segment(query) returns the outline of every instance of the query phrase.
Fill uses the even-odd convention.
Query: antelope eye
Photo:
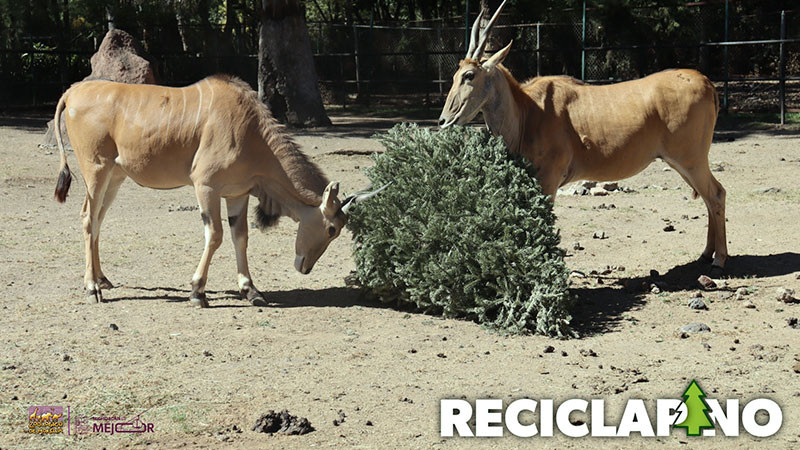
[[[330,237],[331,237],[335,236],[336,232],[336,228],[334,226],[330,226],[328,229],[328,233]]]
[[[463,75],[463,79],[469,81],[473,80],[475,75],[474,72],[470,71],[471,72],[465,72]]]

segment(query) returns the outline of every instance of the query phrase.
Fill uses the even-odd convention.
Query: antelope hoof
[[[196,308],[208,308],[209,306],[208,302],[204,293],[198,294],[193,294],[190,299],[190,304]]]
[[[250,288],[244,294],[246,299],[254,306],[263,307],[268,305],[266,301],[258,290],[254,288]]]
[[[723,267],[716,265],[712,265],[710,273],[711,278],[716,278],[716,279],[720,278],[724,275],[724,271]]]
[[[101,289],[98,288],[94,289],[89,289],[87,288],[86,292],[86,296],[89,301],[93,301],[96,303],[102,303],[104,302]]]
[[[701,254],[699,258],[697,260],[698,263],[705,264],[709,264],[713,262],[713,257],[711,256],[707,256],[703,254]]]
[[[104,276],[100,278],[98,286],[102,289],[110,289],[114,288],[114,285],[109,281],[107,277]]]

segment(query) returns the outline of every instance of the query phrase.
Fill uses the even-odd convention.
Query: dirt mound
[[[287,410],[282,410],[279,414],[271,410],[266,414],[261,416],[256,422],[252,429],[254,431],[272,434],[275,433],[281,433],[291,435],[300,435],[309,433],[315,430],[307,419],[291,415]]]
[[[135,38],[125,31],[119,29],[109,30],[105,36],[98,50],[91,58],[92,73],[83,80],[104,79],[119,82],[135,84],[157,84],[156,77],[155,64]],[[52,119],[47,125],[48,128],[42,146],[55,148],[56,142]],[[71,148],[63,120],[61,126],[62,134],[66,148]]]

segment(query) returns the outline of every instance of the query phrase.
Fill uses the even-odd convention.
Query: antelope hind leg
[[[709,168],[707,161],[693,165],[689,169],[667,160],[671,167],[676,169],[687,182],[698,194],[706,204],[708,213],[709,221],[706,246],[699,259],[702,262],[712,262],[712,275],[721,275],[728,256],[725,217],[725,203],[726,191],[714,177]]]
[[[711,180],[716,181],[708,168],[708,163],[699,162],[693,167],[704,167],[705,171],[701,169],[688,170],[683,166],[675,161],[668,158],[662,158],[666,163],[682,176],[685,182],[693,189],[695,194],[700,196],[703,200],[707,208],[708,222],[706,245],[703,251],[696,261],[701,264],[713,264],[715,261],[714,255],[717,241],[717,225],[712,202],[709,192],[709,187]],[[724,212],[724,188],[722,204]],[[717,269],[721,269],[720,265]]]
[[[97,233],[95,237],[93,252],[94,263],[98,277],[98,284],[101,289],[112,289],[114,286],[106,276],[102,270],[99,257],[99,236],[101,227],[106,213],[113,202],[122,183],[127,176],[119,168],[115,166],[112,172],[103,200],[102,206],[99,210],[97,228]]]
[[[710,248],[713,248],[712,274],[720,275],[728,257],[725,218],[725,202],[726,192],[720,183],[715,179],[706,165],[693,168],[690,172],[690,177],[697,182],[698,192],[706,203],[709,215],[709,225],[708,240],[706,251],[702,254],[706,258],[711,258]]]
[[[88,167],[81,165],[86,187],[86,195],[81,214],[84,234],[85,248],[86,270],[84,280],[87,296],[98,303],[103,302],[102,287],[100,282],[99,261],[97,246],[97,236],[99,235],[100,223],[99,217],[105,195],[109,185],[111,172],[113,168],[113,163],[100,166],[92,165]]]

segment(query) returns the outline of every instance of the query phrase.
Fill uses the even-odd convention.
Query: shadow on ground
[[[340,138],[371,138],[378,134],[384,133],[397,124],[405,122],[415,123],[422,127],[437,127],[438,112],[425,111],[383,115],[359,115],[344,113],[340,113],[331,116],[333,126],[307,129],[292,129],[291,133],[298,136],[333,137]]]
[[[28,116],[8,116],[0,115],[0,127],[8,127],[30,132],[44,134],[46,130],[48,121],[52,119],[52,115],[49,117],[40,115]]]
[[[714,142],[729,142],[755,134],[763,134],[773,136],[786,136],[797,137],[800,133],[800,125],[795,122],[790,122],[783,126],[779,125],[779,116],[775,114],[736,113],[728,115],[724,113],[720,113],[716,124],[714,136]]]
[[[629,292],[618,286],[609,286],[596,288],[584,287],[570,289],[570,293],[577,298],[573,312],[572,329],[582,338],[612,332],[618,329],[624,320],[630,320],[625,317],[624,313],[635,310],[644,305],[645,301],[642,295]]]
[[[389,308],[390,306],[377,300],[371,300],[364,295],[361,290],[355,288],[335,287],[320,290],[300,289],[281,291],[260,291],[269,304],[268,308],[323,307],[338,307],[343,308],[355,306],[360,306],[374,308]],[[119,296],[113,295],[117,288],[103,290],[105,301],[111,303],[121,301],[149,301],[184,302],[188,300],[191,293],[190,289],[167,287],[157,287],[123,286],[120,290],[128,291],[124,294]],[[232,290],[217,291],[211,290],[205,290],[211,308],[228,307],[252,307],[250,303],[242,299],[238,291]],[[226,304],[219,304],[224,300]],[[231,305],[230,300],[235,300]]]
[[[345,287],[334,287],[330,288],[317,290],[303,289],[296,289],[287,291],[267,292],[263,293],[270,305],[279,308],[314,307],[333,307],[344,308],[358,306],[381,309],[387,309],[391,308],[391,304],[383,303],[376,299],[372,299],[365,295],[361,289]]]
[[[192,290],[169,287],[152,287],[130,286],[121,286],[123,287],[103,290],[104,302],[111,303],[121,301],[133,301],[146,300],[173,302],[188,302]],[[241,298],[238,292],[230,290],[222,291],[205,290],[208,296],[210,301],[219,300],[238,300]],[[135,291],[140,291],[152,293],[153,294],[126,294],[119,296],[114,296],[113,293],[118,290]],[[241,307],[251,306],[249,303],[242,301]]]
[[[800,254],[790,252],[768,255],[740,255],[730,257],[727,261],[722,278],[766,278],[786,275],[800,271]],[[691,262],[674,267],[664,274],[654,277],[644,277],[621,279],[620,282],[629,287],[636,288],[642,283],[657,282],[660,289],[672,292],[699,288],[697,278],[702,274],[707,274],[711,271],[709,265],[696,262]]]
[[[620,278],[610,277],[595,277],[605,283],[599,287],[577,287],[569,290],[577,300],[573,313],[572,327],[581,338],[618,331],[624,321],[635,320],[625,314],[643,306],[646,302],[644,296],[654,282],[662,291],[675,292],[699,289],[696,278],[710,267],[706,264],[691,262],[671,268],[667,273],[654,276]],[[361,289],[346,287],[333,287],[325,289],[296,289],[283,291],[261,292],[270,305],[266,308],[296,308],[300,307],[345,308],[356,306],[379,309],[390,309],[418,314],[425,314],[413,308],[381,302],[364,294]],[[726,267],[725,278],[765,278],[785,275],[800,271],[800,254],[791,252],[769,255],[742,255],[729,258]],[[191,293],[189,289],[166,287],[143,287],[135,286],[123,288],[128,291],[138,291],[142,294],[128,294],[117,297],[109,296],[109,290],[105,290],[107,302],[151,300],[178,302],[186,301]],[[212,308],[242,308],[253,307],[249,303],[241,299],[239,293],[233,290],[217,291],[207,290],[207,295]]]
[[[645,303],[644,295],[649,289],[651,284],[656,284],[661,291],[672,292],[695,290],[700,288],[697,281],[698,277],[709,272],[710,265],[694,261],[674,267],[667,272],[656,276],[631,277],[627,278],[603,277],[593,277],[603,281],[603,287],[581,287],[570,289],[571,293],[577,297],[577,303],[573,312],[573,326],[580,336],[585,337],[614,331],[625,320],[634,320],[625,316],[624,313],[635,310]],[[723,278],[766,278],[786,275],[800,271],[800,254],[791,252],[769,255],[747,255],[735,256],[728,259]],[[731,286],[728,290],[735,290]]]

